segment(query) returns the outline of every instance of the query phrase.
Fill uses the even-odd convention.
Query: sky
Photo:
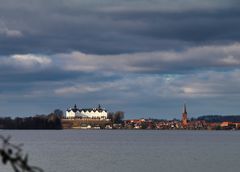
[[[56,109],[60,109],[64,111],[75,104],[80,108],[88,108],[95,107],[100,104],[109,111],[114,112],[120,110],[125,112],[125,118],[181,118],[184,103],[187,103],[187,110],[190,117],[215,114],[232,115],[240,114],[240,2],[236,0],[123,0],[50,0],[0,0],[0,116],[27,116],[35,114],[47,114]]]

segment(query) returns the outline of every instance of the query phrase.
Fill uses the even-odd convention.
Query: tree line
[[[225,121],[232,122],[240,122],[240,115],[231,115],[227,116],[217,115],[208,115],[206,116],[201,116],[196,119],[201,120],[203,120],[207,122],[214,123],[220,123]]]
[[[53,112],[48,115],[38,115],[30,117],[17,117],[13,119],[10,117],[8,117],[0,118],[0,129],[62,129],[61,120],[61,116],[58,116],[60,115]]]

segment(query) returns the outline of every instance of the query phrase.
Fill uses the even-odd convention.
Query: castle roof
[[[108,111],[102,108],[101,108],[100,104],[97,108],[86,108],[78,109],[76,105],[76,103],[74,107],[75,108],[71,108],[67,109],[68,112],[72,111],[76,113],[77,111],[82,112],[80,111],[87,112],[87,111],[90,112],[92,111],[97,112],[103,112],[103,111],[107,112]]]

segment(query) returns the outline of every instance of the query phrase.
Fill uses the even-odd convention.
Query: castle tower
[[[186,104],[184,104],[184,107],[182,115],[182,126],[185,127],[187,126],[187,115]]]
[[[74,108],[75,109],[77,109],[77,105],[75,103]]]

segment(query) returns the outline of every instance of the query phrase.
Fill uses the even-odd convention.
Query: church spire
[[[184,104],[184,107],[182,117],[182,124],[183,128],[186,128],[187,126],[187,115],[186,104]]]
[[[186,105],[187,104],[184,104],[184,108],[183,113],[186,114],[187,114]]]

